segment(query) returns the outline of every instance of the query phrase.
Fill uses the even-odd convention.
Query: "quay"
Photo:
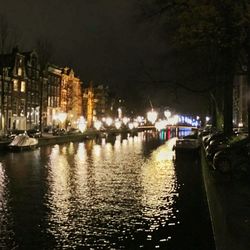
[[[78,142],[83,141],[87,139],[95,139],[99,137],[100,138],[102,133],[104,133],[107,135],[116,135],[125,133],[127,134],[130,132],[127,130],[109,130],[102,132],[94,130],[88,130],[83,133],[70,134],[60,135],[53,135],[49,133],[42,133],[42,137],[38,138],[38,146],[42,146],[49,145],[65,143],[70,142]],[[10,139],[5,138],[1,138],[0,141],[0,151],[4,151],[8,149],[8,146],[11,141]],[[136,132],[138,131],[132,131],[134,132],[132,133]]]
[[[202,172],[210,215],[213,231],[216,248],[218,250],[246,250],[250,249],[250,241],[249,237],[250,233],[250,185],[249,180],[242,179],[238,179],[234,176],[221,174],[214,170],[212,168],[208,163],[205,157],[204,149],[202,147],[201,158]]]

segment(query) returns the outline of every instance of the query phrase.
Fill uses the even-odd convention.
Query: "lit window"
[[[18,76],[21,76],[22,74],[22,68],[20,66],[18,69]]]
[[[21,81],[21,92],[25,92],[26,90],[26,86],[25,81]]]
[[[14,80],[13,83],[13,89],[14,91],[18,91],[18,80]]]

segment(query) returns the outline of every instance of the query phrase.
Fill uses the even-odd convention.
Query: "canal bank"
[[[43,132],[42,137],[38,138],[38,146],[42,146],[58,144],[70,142],[80,142],[89,139],[100,139],[103,137],[110,139],[110,137],[114,137],[119,134],[123,134],[128,135],[129,131],[125,130],[113,130],[102,132],[94,130],[88,130],[83,133],[68,134],[60,135],[53,135],[50,133],[44,133]],[[0,141],[0,151],[4,151],[8,149],[8,146],[11,141],[10,139],[6,138],[1,138]],[[133,131],[129,133],[137,133],[137,131]]]
[[[208,203],[212,224],[215,242],[217,250],[245,250],[250,249],[250,242],[249,238],[250,232],[250,184],[246,180],[240,179],[227,175],[223,175],[212,169],[205,157],[204,149],[202,147],[201,161],[203,178],[207,196]]]

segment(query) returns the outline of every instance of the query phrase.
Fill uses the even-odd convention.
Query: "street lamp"
[[[113,122],[113,119],[110,117],[107,117],[105,122],[107,122],[105,123],[109,126],[111,126]]]
[[[152,110],[147,113],[147,117],[148,121],[150,121],[153,125],[157,119],[158,115],[158,113],[152,109]]]
[[[134,127],[134,126],[133,122],[129,122],[128,125],[128,126],[131,131]]]
[[[115,125],[116,129],[120,129],[122,124],[121,121],[117,120],[119,121],[115,121]]]
[[[164,111],[164,115],[168,120],[170,118],[171,114],[172,113],[168,110]]]
[[[128,121],[129,123],[129,118],[125,117],[124,116],[122,120],[125,126],[126,124],[127,126]]]
[[[100,129],[102,126],[102,122],[98,120],[96,120],[95,122],[94,120],[94,125],[95,129],[100,130]]]

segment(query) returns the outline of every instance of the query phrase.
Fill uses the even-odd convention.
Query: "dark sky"
[[[181,111],[187,112],[190,106],[194,112],[200,112],[206,110],[199,105],[194,105],[191,101],[194,96],[188,96],[182,91],[176,94],[164,86],[157,87],[152,84],[145,84],[144,81],[150,82],[151,80],[147,73],[152,73],[156,79],[161,79],[168,70],[164,69],[165,62],[162,59],[167,50],[166,45],[163,40],[148,22],[138,21],[139,14],[136,5],[136,0],[33,0],[0,0],[1,12],[6,16],[10,24],[16,27],[21,36],[21,42],[19,47],[24,50],[31,50],[34,46],[36,40],[40,37],[44,37],[54,45],[54,63],[60,66],[68,66],[73,68],[75,72],[81,79],[85,83],[92,79],[97,83],[107,84],[116,89],[116,92],[126,97],[129,102],[134,101],[136,107],[144,106],[149,109],[149,103],[148,98],[152,100],[154,106],[169,106]],[[195,99],[203,98],[199,96]]]

